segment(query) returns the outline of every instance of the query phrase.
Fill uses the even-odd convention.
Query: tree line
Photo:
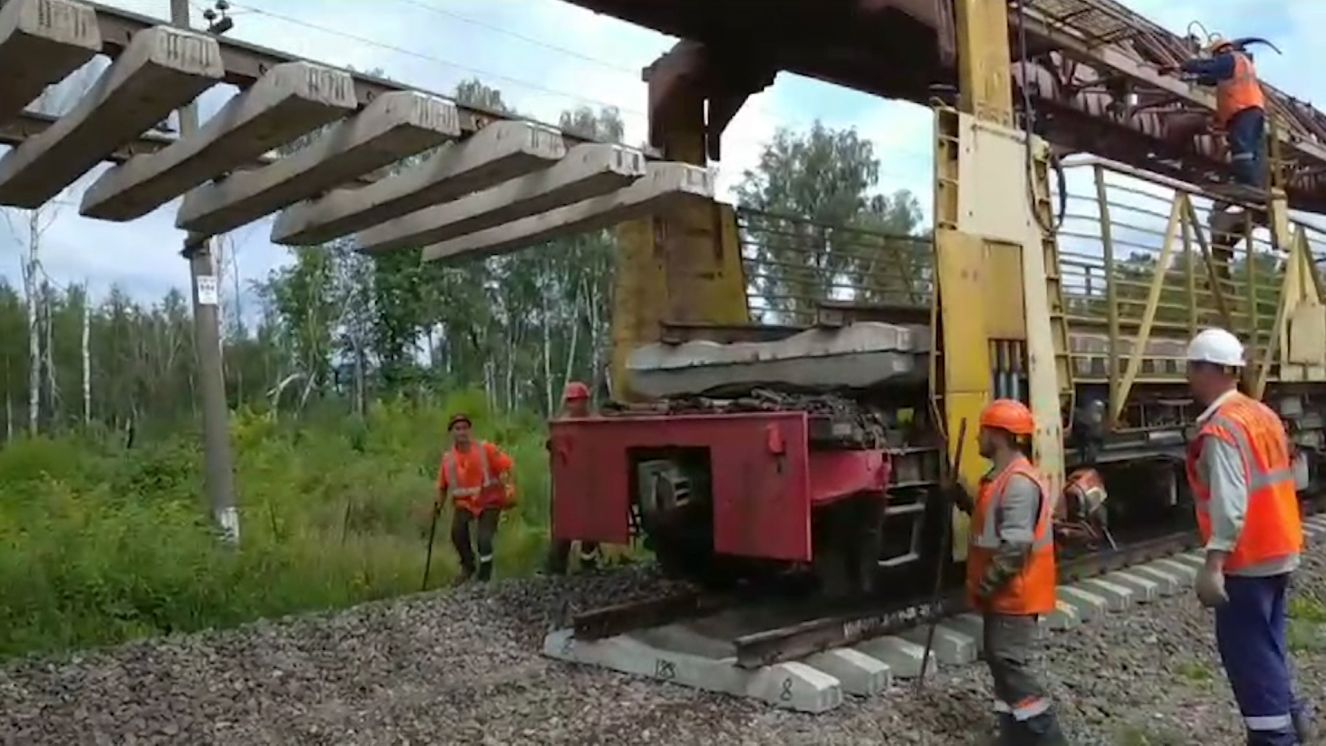
[[[614,233],[599,231],[552,242],[534,250],[447,266],[420,262],[419,248],[370,257],[354,253],[349,239],[291,250],[292,261],[246,287],[239,286],[226,236],[218,240],[226,386],[231,408],[295,414],[325,401],[361,414],[369,401],[385,396],[425,397],[456,388],[481,389],[492,411],[527,411],[546,416],[557,410],[562,387],[569,380],[584,380],[599,399],[607,395]],[[40,271],[39,247],[44,213],[11,211],[8,215],[27,256],[23,289],[0,282],[0,394],[4,402],[4,437],[89,427],[120,431],[130,441],[142,427],[176,429],[195,418],[196,370],[189,299],[176,289],[154,304],[141,302],[115,287],[101,302],[90,302],[85,287],[59,284]],[[915,234],[922,215],[911,194],[875,195],[880,166],[869,141],[852,130],[834,131],[817,125],[805,133],[779,132],[738,188],[739,202],[767,221],[785,214],[902,237]],[[750,274],[748,293],[773,308],[789,287],[802,296],[835,298],[835,277],[851,277],[866,300],[871,283],[902,263],[921,265],[929,251],[911,241],[861,241],[859,233],[821,244],[798,242],[819,252],[817,279],[810,280],[789,239],[756,235],[748,219],[742,235],[748,261],[774,259]],[[616,110],[583,108],[562,113],[562,129],[599,140],[621,142],[624,127]],[[455,90],[456,100],[516,115],[497,90],[471,79]],[[404,169],[429,155],[424,154],[396,166]]]

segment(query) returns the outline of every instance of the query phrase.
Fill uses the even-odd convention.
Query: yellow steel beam
[[[685,205],[667,214],[620,225],[613,321],[613,398],[624,401],[639,399],[632,388],[625,360],[635,348],[659,340],[663,321],[742,325],[748,321],[745,286],[734,213],[728,205],[696,202]],[[664,58],[650,78],[650,131],[666,159],[703,166],[707,164],[705,112],[705,97],[695,76],[673,72],[689,63],[684,53]]]
[[[996,123],[1009,127],[1013,126],[1012,87],[1009,63],[1011,57],[1009,45],[1007,7],[1003,1],[981,0],[956,0],[954,4],[958,46],[957,55],[960,109],[982,120]]]
[[[1176,193],[1171,209],[1161,252],[1157,262],[1155,274],[1150,286],[1141,326],[1135,338],[1132,351],[1120,387],[1119,395],[1110,419],[1117,422],[1132,386],[1139,373],[1157,311],[1161,294],[1183,213],[1182,207],[1187,198],[1181,193]]]

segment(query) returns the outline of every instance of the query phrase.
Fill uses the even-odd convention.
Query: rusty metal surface
[[[690,591],[672,595],[613,605],[592,610],[577,615],[573,621],[576,638],[585,640],[609,637],[632,630],[662,625],[683,619],[715,612],[731,604],[731,599]]]
[[[1112,0],[1025,0],[1025,25],[1030,60],[1026,77],[1041,136],[1064,149],[1094,152],[1137,167],[1204,184],[1229,178],[1223,140],[1204,131],[1214,101],[1212,92],[1159,72],[1158,66],[1178,62],[1192,54],[1187,41]],[[634,0],[568,0],[589,9],[717,47],[738,48],[747,59],[764,59],[764,64],[876,94],[928,104],[944,88],[954,86],[952,25],[945,0],[861,0],[829,4],[814,0],[776,0],[777,11],[751,16],[744,4],[685,0],[645,3]],[[1269,109],[1282,118],[1290,200],[1297,209],[1326,212],[1326,114],[1265,82]],[[1017,58],[1017,4],[1009,8],[1013,55]],[[1015,82],[1022,83],[1021,65],[1014,65]],[[1137,96],[1136,106],[1128,105],[1129,93]]]
[[[937,603],[917,602],[914,597],[888,605],[864,606],[742,636],[734,640],[738,665],[750,668],[801,658],[820,651],[894,633],[962,612],[967,609],[965,594],[960,590],[950,590],[940,595]],[[1197,544],[1197,535],[1191,531],[1182,531],[1144,540],[1113,550],[1102,551],[1060,562],[1058,570],[1059,583],[1064,584],[1092,577],[1192,548]]]

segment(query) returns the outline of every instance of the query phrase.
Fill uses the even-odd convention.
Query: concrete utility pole
[[[194,329],[203,418],[206,471],[205,483],[215,519],[227,541],[238,545],[240,533],[239,518],[235,503],[232,457],[228,437],[228,410],[225,395],[219,325],[219,291],[214,257],[209,240],[198,240],[191,234],[186,239],[182,254],[190,263],[192,286]],[[196,101],[178,110],[180,138],[190,136],[199,127]],[[175,26],[190,28],[188,0],[171,0],[171,21]]]

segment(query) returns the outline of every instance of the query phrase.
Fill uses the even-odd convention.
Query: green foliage
[[[803,134],[781,129],[764,148],[757,169],[746,172],[737,192],[740,205],[748,210],[742,228],[749,277],[760,307],[773,314],[761,320],[773,323],[806,323],[814,318],[820,301],[851,296],[856,302],[924,306],[928,303],[930,252],[928,244],[913,237],[921,221],[920,206],[914,196],[904,190],[889,196],[871,193],[878,181],[879,165],[871,143],[853,130],[830,130],[818,123]]]
[[[242,523],[242,543],[236,552],[219,542],[206,518],[196,434],[185,432],[126,451],[118,440],[77,436],[20,440],[0,451],[0,626],[0,656],[109,644],[140,636],[222,626],[309,609],[333,608],[416,591],[421,578],[438,460],[444,445],[447,412],[468,410],[481,436],[498,442],[516,460],[520,505],[504,517],[499,538],[499,576],[531,572],[544,555],[549,518],[544,428],[535,417],[492,417],[481,392],[460,392],[433,406],[418,406],[397,398],[374,403],[363,417],[290,422],[249,410],[238,412],[232,426]],[[449,511],[441,517],[430,585],[444,584],[456,571],[454,554],[445,538]]]
[[[1186,661],[1178,665],[1176,673],[1182,678],[1193,683],[1204,683],[1214,681],[1214,674],[1211,668],[1207,665],[1198,661]]]
[[[1288,614],[1290,618],[1315,623],[1326,623],[1326,604],[1315,598],[1301,595],[1291,598],[1289,605]]]

